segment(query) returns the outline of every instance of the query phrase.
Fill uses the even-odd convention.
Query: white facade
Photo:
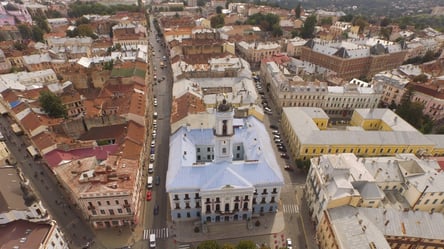
[[[286,70],[281,68],[274,62],[268,62],[261,66],[261,74],[263,77],[265,86],[269,86],[270,94],[274,102],[279,108],[290,107],[318,107],[323,109],[330,117],[339,118],[350,117],[354,109],[359,108],[377,108],[381,97],[381,93],[378,89],[367,83],[353,79],[350,83],[343,86],[329,86],[325,83],[308,83],[296,75],[292,78],[286,77],[281,70]]]
[[[283,177],[276,159],[271,147],[271,142],[263,124],[255,118],[234,119],[232,106],[224,101],[219,104],[215,114],[214,129],[199,127],[182,127],[175,132],[170,139],[170,155],[166,186],[169,197],[171,209],[171,218],[175,221],[199,219],[203,222],[225,222],[237,220],[246,220],[257,214],[277,211],[280,192],[283,182]]]

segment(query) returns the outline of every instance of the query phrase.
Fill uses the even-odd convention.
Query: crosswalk
[[[178,249],[189,249],[192,247],[188,244],[182,244],[178,246]]]
[[[169,229],[167,228],[155,228],[153,229],[145,229],[143,232],[143,240],[148,240],[150,234],[154,234],[156,235],[156,239],[167,239],[169,236]]]
[[[295,214],[299,213],[299,206],[296,204],[283,204],[283,212],[286,213]]]

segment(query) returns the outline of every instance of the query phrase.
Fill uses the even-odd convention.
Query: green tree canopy
[[[211,241],[213,240],[209,241],[205,241],[201,243],[197,246],[197,249],[222,249],[220,245],[215,241]]]
[[[65,107],[63,105],[60,97],[49,91],[42,91],[40,92],[39,101],[41,106],[44,111],[51,117],[55,118],[59,118],[66,117],[67,115],[67,111]]]
[[[316,16],[314,15],[310,15],[306,20],[303,27],[302,28],[300,34],[303,39],[313,38],[314,34],[315,26],[317,21],[316,20]]]
[[[333,23],[332,17],[325,17],[327,18],[323,18],[320,20],[320,24],[323,25],[332,25]]]
[[[39,42],[44,42],[44,31],[40,28],[38,26],[34,25],[33,27],[32,25],[32,40]]]
[[[216,13],[218,14],[222,14],[222,11],[223,7],[221,6],[217,6],[216,9]]]
[[[301,16],[301,3],[299,2],[295,9],[295,16],[296,18],[300,18]]]
[[[213,28],[220,28],[224,26],[224,15],[222,14],[218,14],[218,15],[211,17],[210,21],[212,29]]]
[[[259,25],[262,30],[265,31],[273,31],[273,26],[276,24],[280,25],[279,24],[280,19],[277,15],[269,13],[267,14],[257,13],[248,17],[246,24],[253,25]]]
[[[256,246],[254,242],[250,240],[246,240],[248,241],[240,241],[236,247],[236,249],[256,249]]]

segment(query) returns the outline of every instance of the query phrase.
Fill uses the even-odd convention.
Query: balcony
[[[178,201],[179,200],[178,196],[176,196],[172,199],[175,201]]]
[[[189,196],[185,196],[184,200],[190,200]]]

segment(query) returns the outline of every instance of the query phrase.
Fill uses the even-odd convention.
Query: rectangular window
[[[241,148],[240,146],[237,146],[237,147],[238,152]]]
[[[109,209],[109,213],[110,215],[114,215],[115,214],[113,209]]]
[[[211,148],[209,147],[207,147],[207,152],[211,152]]]
[[[123,210],[119,208],[118,210],[117,208],[118,213],[121,214],[123,213]]]
[[[197,152],[199,153],[200,152],[200,148],[197,148]]]

